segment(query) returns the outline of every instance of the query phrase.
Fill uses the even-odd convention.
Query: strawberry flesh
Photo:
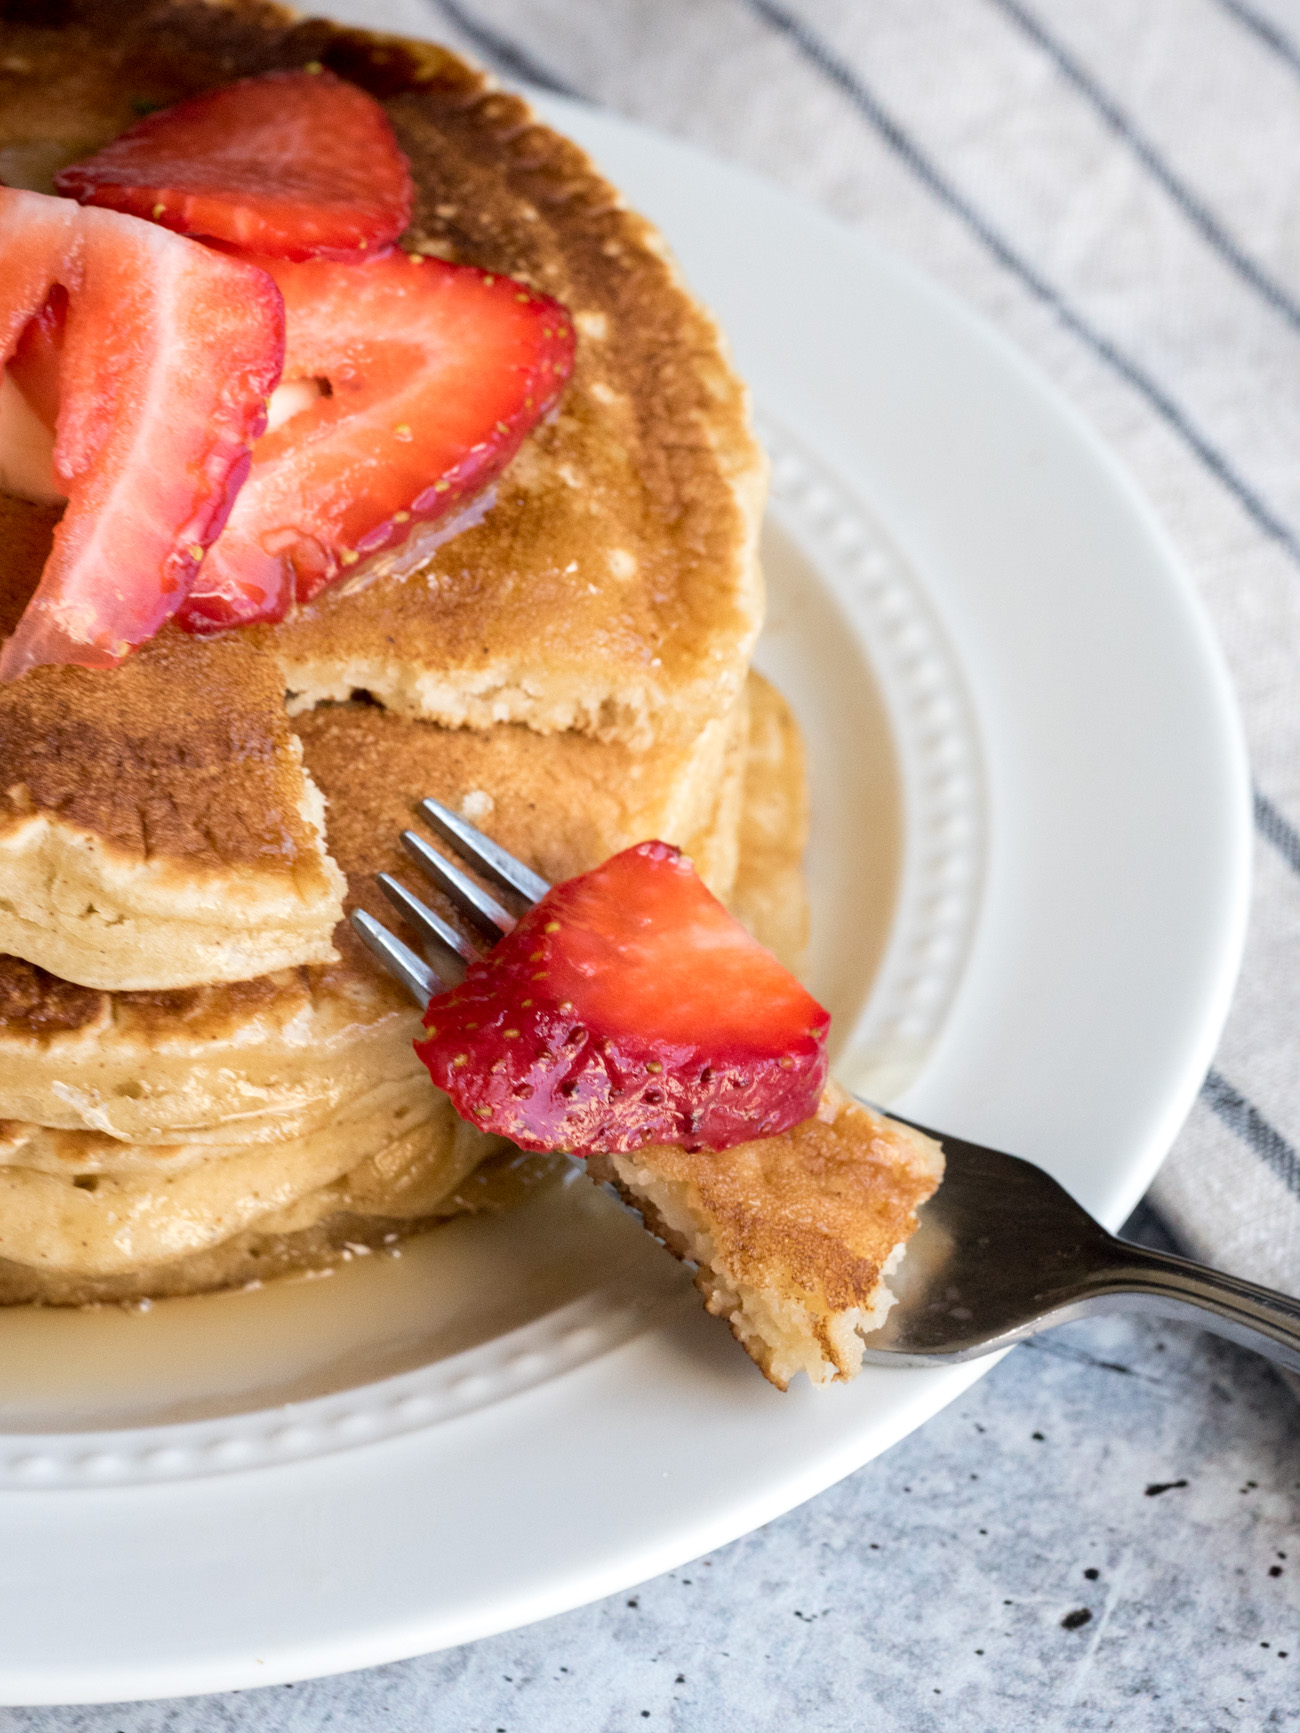
[[[247,483],[178,620],[186,630],[204,632],[279,618],[366,559],[405,540],[415,524],[442,518],[498,476],[533,425],[554,405],[572,368],[574,336],[566,309],[514,279],[395,250],[362,264],[259,260],[283,292],[288,323],[284,383],[316,381],[317,395],[258,443]]]
[[[245,80],[148,116],[88,159],[64,169],[55,177],[59,193],[82,202],[126,212],[188,235],[209,237],[280,258],[355,258],[390,245],[409,222],[412,194],[410,170],[381,106],[361,89],[323,70],[274,72]]]
[[[531,1150],[628,1152],[651,1142],[717,1149],[786,1130],[814,1114],[826,1080],[828,1012],[714,898],[676,847],[648,841],[551,890],[492,951],[470,965],[462,985],[431,1000],[416,1051],[463,1118]]]
[[[109,667],[157,631],[183,601],[208,545],[218,536],[264,423],[266,398],[278,379],[283,353],[283,311],[278,291],[263,272],[134,218],[24,191],[0,188],[0,363],[18,360],[18,383],[40,415],[57,405],[53,473],[68,502],[38,587],[0,656],[0,680],[15,678],[37,664],[66,662]]]

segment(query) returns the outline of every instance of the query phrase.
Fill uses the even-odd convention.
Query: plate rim
[[[908,1383],[907,1397],[883,1418],[850,1425],[821,1455],[737,1495],[736,1502],[704,1519],[650,1534],[613,1557],[571,1563],[548,1580],[499,1589],[492,1615],[480,1604],[461,1619],[412,1607],[404,1618],[358,1610],[349,1632],[286,1638],[255,1654],[245,1638],[233,1637],[222,1650],[168,1660],[128,1657],[121,1662],[29,1666],[0,1657],[0,1701],[16,1704],[99,1702],[212,1692],[350,1670],[475,1639],[586,1603],[726,1543],[823,1489],[911,1431],[992,1367],[990,1359],[967,1367],[885,1374]],[[1127,471],[1084,418],[1003,335],[910,265],[758,177],[641,126],[548,96],[537,106],[577,135],[620,136],[629,147],[695,164],[699,173],[683,196],[706,197],[697,187],[739,185],[806,236],[820,232],[837,256],[847,244],[875,274],[919,299],[1013,373],[1101,476],[1157,558],[1201,657],[1202,698],[1217,712],[1223,753],[1224,822],[1232,837],[1198,1032],[1142,1136],[1142,1146],[1104,1212],[1113,1222],[1146,1187],[1195,1094],[1227,1010],[1241,958],[1249,894],[1250,788],[1242,732],[1223,657],[1177,550]],[[359,1502],[367,1476],[420,1471],[422,1435],[417,1434],[343,1452],[311,1465],[311,1471],[270,1467],[183,1486],[116,1493],[43,1494],[39,1501],[74,1524],[90,1514],[109,1529],[196,1499],[224,1509],[230,1499],[209,1498],[214,1486],[245,1488],[249,1513],[271,1510],[293,1475],[306,1486],[293,1496],[311,1501],[322,1489]],[[720,1377],[745,1413],[759,1414],[799,1414],[818,1401],[845,1409],[871,1381],[825,1396],[803,1391],[785,1398],[737,1384],[726,1358],[715,1361],[705,1319],[692,1313],[680,1326],[692,1342],[690,1400]],[[653,1375],[663,1356],[663,1341],[652,1333],[566,1375],[567,1395],[588,1400]],[[554,1387],[511,1399],[518,1424],[520,1403],[530,1405],[540,1438],[553,1422]],[[430,1442],[422,1467],[453,1438],[471,1449],[482,1422],[472,1415],[448,1422],[436,1447]],[[807,439],[798,417],[770,405],[798,438]],[[862,479],[830,464],[856,494]],[[17,1516],[16,1494],[3,1494],[0,1507]],[[906,1097],[910,1107],[927,1099],[923,1086]],[[887,513],[875,513],[892,536],[898,531]]]

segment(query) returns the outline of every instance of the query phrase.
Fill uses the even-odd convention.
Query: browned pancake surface
[[[203,644],[168,628],[109,673],[68,666],[41,666],[0,690],[0,947],[88,987],[118,990],[170,989],[251,976],[332,956],[330,933],[338,918],[342,878],[324,855],[319,798],[303,774],[300,746],[287,718],[280,665],[243,634]],[[12,577],[18,562],[7,562],[0,520],[0,563]]]
[[[348,875],[354,901],[360,884],[406,860],[397,842],[399,831],[414,823],[417,801],[428,795],[464,813],[506,849],[553,883],[591,869],[619,844],[646,839],[645,825],[663,821],[663,790],[681,778],[692,756],[678,746],[640,755],[581,735],[541,736],[519,725],[502,725],[487,731],[449,730],[396,717],[376,705],[355,703],[322,706],[295,719],[306,763],[328,803],[327,833],[331,851]],[[701,766],[707,786],[691,799],[707,816],[709,792],[724,759],[721,749]]]
[[[397,97],[389,108],[416,167],[420,196],[412,231],[432,252],[519,275],[567,304],[579,323],[578,365],[555,421],[539,430],[500,486],[498,501],[482,525],[459,536],[433,557],[428,581],[382,580],[356,596],[331,591],[274,635],[290,661],[387,655],[390,645],[433,666],[455,664],[490,677],[503,651],[527,644],[540,675],[564,663],[590,668],[593,685],[610,686],[595,670],[602,663],[665,691],[694,675],[715,651],[725,660],[751,633],[751,605],[733,593],[737,546],[747,534],[724,469],[750,462],[740,389],[720,361],[714,327],[678,288],[638,217],[624,210],[573,146],[533,123],[516,97],[435,91]],[[736,449],[715,462],[720,424]],[[735,686],[740,667],[722,668],[724,690]]]
[[[735,1283],[811,1300],[819,1311],[838,1312],[869,1305],[890,1253],[915,1228],[914,1210],[936,1187],[938,1175],[923,1164],[899,1136],[897,1123],[872,1114],[836,1095],[830,1106],[784,1135],[751,1141],[723,1151],[690,1151],[660,1145],[628,1156],[626,1165],[689,1188],[697,1214],[706,1221],[722,1267]]]
[[[940,1146],[911,1128],[869,1110],[830,1083],[816,1115],[786,1133],[715,1152],[656,1145],[628,1155],[594,1155],[587,1162],[594,1178],[611,1182],[672,1251],[696,1265],[696,1282],[710,1311],[727,1318],[734,1334],[771,1382],[784,1389],[800,1369],[816,1384],[853,1378],[861,1365],[863,1335],[880,1324],[892,1300],[884,1280],[917,1225],[916,1209],[934,1192],[943,1174]]]
[[[309,1003],[308,986],[320,967],[281,971],[245,981],[177,990],[110,992],[69,983],[22,959],[0,954],[0,1036],[44,1039],[99,1025],[122,1024],[141,1034],[191,1032],[198,1039],[217,1039],[234,1032],[265,1008],[279,1002],[297,1008]]]
[[[289,868],[317,859],[319,840],[300,812],[303,794],[278,664],[241,633],[206,642],[166,629],[111,673],[68,666],[38,668],[16,682],[0,685],[0,832],[36,813],[48,813],[72,829],[92,833],[131,859],[172,858],[197,866]],[[40,574],[58,512],[0,495],[0,636],[11,632]]]
[[[572,726],[644,743],[653,733],[725,711],[738,692],[761,608],[751,546],[762,481],[741,387],[725,364],[713,324],[681,288],[657,238],[594,170],[578,148],[533,120],[526,106],[445,50],[306,21],[260,4],[120,4],[28,5],[23,16],[58,20],[57,30],[11,24],[4,30],[0,77],[0,179],[7,159],[66,161],[127,125],[143,110],[256,72],[320,61],[383,98],[414,167],[419,199],[407,245],[523,277],[568,305],[580,331],[577,370],[554,421],[536,431],[500,485],[498,501],[482,524],[452,540],[417,577],[379,576],[360,592],[338,585],[281,627],[258,632],[283,658],[291,687],[317,699],[364,686],[405,712],[476,726],[509,719],[548,729]]]
[[[71,667],[43,668],[0,688],[0,828],[42,811],[75,830],[89,832],[134,860],[166,857],[202,867],[288,867],[317,858],[320,840],[299,809],[304,796],[278,666],[237,633],[206,645],[167,630],[106,678],[101,672]]]

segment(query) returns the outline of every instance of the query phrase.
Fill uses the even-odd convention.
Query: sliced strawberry
[[[217,536],[249,463],[249,446],[264,426],[266,398],[278,379],[283,350],[283,312],[277,288],[261,271],[133,218],[26,191],[0,189],[0,363],[24,349],[29,389],[34,377],[48,394],[52,368],[59,392],[53,471],[69,501],[39,586],[0,655],[0,679],[13,679],[38,663],[57,662],[108,667],[155,632],[183,600],[207,545]],[[56,330],[40,328],[44,308],[57,308],[59,286],[68,294],[60,355]]]
[[[381,106],[361,89],[327,72],[285,71],[251,78],[149,115],[91,157],[58,172],[58,191],[83,203],[116,208],[186,234],[214,238],[282,258],[350,258],[388,246],[409,223],[412,195],[409,167]]]
[[[814,1114],[826,1079],[828,1014],[711,894],[676,847],[648,841],[551,890],[487,956],[471,964],[462,985],[430,1002],[417,1052],[463,1118],[532,1150],[628,1152],[650,1142],[719,1149],[791,1128]]]
[[[553,406],[572,368],[574,337],[564,308],[515,280],[396,251],[363,264],[262,262],[284,293],[288,326],[284,383],[317,381],[322,393],[259,441],[247,484],[179,619],[183,627],[199,632],[283,617],[293,602],[305,602],[360,560],[405,540],[414,522],[439,519],[498,475],[535,422]]]

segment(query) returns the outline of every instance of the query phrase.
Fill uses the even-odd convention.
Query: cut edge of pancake
[[[442,1170],[427,1171],[402,1195],[381,1200],[392,1213],[376,1213],[371,1193],[377,1163],[373,1160],[299,1200],[292,1210],[266,1217],[220,1244],[176,1259],[127,1272],[95,1276],[41,1269],[0,1257],[0,1306],[92,1307],[104,1304],[141,1305],[158,1299],[255,1287],[278,1277],[315,1277],[332,1275],[335,1264],[374,1252],[394,1252],[399,1241],[430,1229],[457,1214],[500,1213],[567,1165],[564,1158],[523,1157],[512,1148],[489,1152],[463,1173],[455,1159]],[[392,1150],[389,1159],[400,1160],[400,1151]]]
[[[413,1006],[388,1009],[357,1032],[312,1041],[307,1008],[286,1034],[274,1029],[264,1047],[239,1041],[212,1052],[186,1052],[180,1040],[161,1052],[146,1043],[129,1043],[94,1071],[95,1043],[73,1037],[52,1051],[12,1059],[0,1047],[0,1064],[7,1073],[2,1095],[10,1122],[38,1123],[56,1131],[97,1134],[130,1146],[202,1143],[217,1153],[223,1146],[287,1142],[316,1130],[376,1074],[394,1080],[425,1075],[411,1049],[420,1029],[419,1011]]]
[[[302,792],[295,812],[317,846],[279,869],[242,865],[224,870],[163,855],[141,857],[43,810],[28,814],[0,830],[0,950],[28,961],[71,983],[108,991],[160,991],[249,979],[296,965],[336,961],[332,934],[343,913],[345,878],[325,850],[325,801],[301,765],[301,748],[295,737],[291,747],[301,768]]]
[[[501,1144],[458,1119],[447,1098],[426,1081],[419,1090],[379,1085],[341,1110],[328,1124],[292,1143],[222,1149],[174,1173],[157,1170],[78,1174],[0,1165],[0,1258],[59,1276],[118,1277],[213,1249],[249,1229],[292,1233],[341,1208],[355,1206],[356,1213],[425,1214]]]
[[[450,727],[483,730],[499,724],[521,724],[541,734],[576,732],[608,744],[623,744],[640,751],[722,716],[743,689],[744,668],[706,668],[696,679],[667,688],[651,679],[618,678],[617,689],[593,692],[587,679],[558,672],[544,684],[513,665],[466,670],[455,682],[444,673],[419,669],[400,658],[314,659],[287,655],[283,655],[290,688],[290,714],[298,716],[328,702],[345,702],[361,691],[372,695],[394,714]]]

